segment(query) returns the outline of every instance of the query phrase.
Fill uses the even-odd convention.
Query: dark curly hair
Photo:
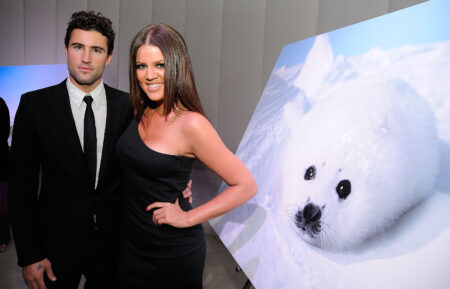
[[[112,53],[114,48],[115,32],[113,31],[112,24],[111,20],[103,16],[100,12],[96,13],[93,11],[80,11],[72,14],[71,18],[68,24],[65,37],[65,45],[67,49],[71,35],[71,34],[74,29],[79,29],[87,31],[94,30],[98,32],[107,37],[108,41],[108,56]]]

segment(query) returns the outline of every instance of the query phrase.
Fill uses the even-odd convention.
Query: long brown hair
[[[163,54],[165,67],[164,94],[163,102],[164,108],[164,115],[167,117],[172,110],[178,113],[179,104],[187,110],[200,113],[205,116],[196,88],[191,63],[185,42],[180,33],[170,26],[165,24],[152,24],[143,28],[134,38],[131,44],[130,51],[129,71],[130,89],[130,98],[131,104],[138,118],[142,116],[146,107],[152,105],[152,101],[148,98],[139,85],[136,76],[136,57],[138,49],[143,45],[153,45],[159,48]]]

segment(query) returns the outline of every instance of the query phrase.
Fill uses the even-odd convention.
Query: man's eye
[[[76,45],[72,47],[75,48],[73,49],[79,50],[83,47],[79,45]]]
[[[94,49],[94,52],[98,54],[102,53],[103,51],[100,49]]]

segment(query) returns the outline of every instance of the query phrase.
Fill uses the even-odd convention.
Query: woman
[[[125,188],[123,230],[119,260],[119,288],[202,288],[202,277],[205,255],[205,240],[201,223],[223,214],[244,203],[256,194],[257,188],[254,178],[242,162],[227,149],[210,123],[205,116],[196,90],[190,61],[185,43],[181,35],[167,24],[148,25],[136,35],[132,42],[130,53],[130,99],[136,115],[118,142],[116,151],[124,173],[124,184]],[[181,193],[189,179],[196,157],[216,173],[230,186],[210,201],[192,210],[188,201],[182,198]]]

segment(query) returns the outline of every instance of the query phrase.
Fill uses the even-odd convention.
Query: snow
[[[239,147],[237,154],[251,170],[257,181],[260,192],[250,202],[211,222],[219,236],[241,266],[256,288],[443,288],[450,288],[450,163],[450,40],[425,44],[405,45],[387,50],[376,47],[365,53],[353,56],[334,55],[327,35],[318,36],[305,62],[279,68],[273,71]],[[289,130],[283,117],[285,109],[295,106],[299,118],[335,91],[357,79],[376,77],[401,78],[425,98],[435,115],[440,147],[439,152],[440,166],[437,180],[429,197],[407,213],[391,228],[358,247],[344,251],[333,252],[315,247],[303,241],[292,231],[280,216],[277,206],[280,189],[280,161],[283,145],[289,136]]]

